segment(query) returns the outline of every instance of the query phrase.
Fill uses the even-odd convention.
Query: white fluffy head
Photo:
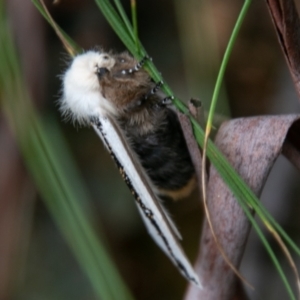
[[[97,75],[97,70],[102,67],[110,69],[114,66],[115,61],[109,54],[95,51],[89,51],[75,57],[70,66],[62,77],[63,85],[63,93],[61,101],[61,110],[64,115],[71,116],[74,121],[77,121],[82,124],[88,123],[91,117],[102,115],[113,114],[116,112],[114,105],[109,101],[103,97],[101,87]]]

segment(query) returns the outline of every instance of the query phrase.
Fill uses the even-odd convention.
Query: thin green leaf
[[[138,30],[137,15],[137,7],[136,2],[135,0],[131,0],[131,8],[132,22],[134,35],[134,39],[135,41],[136,47],[139,53],[140,53],[140,46],[138,34]]]
[[[125,28],[127,28],[128,33],[131,37],[133,41],[135,39],[132,26],[124,10],[122,5],[119,0],[114,0],[115,5],[122,20]]]
[[[89,278],[95,291],[99,298],[111,300],[124,299],[133,299],[117,272],[103,243],[97,238],[85,212],[87,208],[82,205],[82,198],[88,199],[80,182],[79,176],[77,174],[76,186],[81,190],[80,194],[75,193],[69,180],[64,171],[59,160],[61,153],[57,153],[57,149],[67,149],[60,137],[59,131],[55,132],[55,140],[58,145],[53,144],[54,137],[49,138],[47,128],[43,126],[31,104],[26,89],[22,80],[15,48],[9,33],[8,23],[5,18],[3,6],[0,6],[0,42],[1,46],[0,57],[0,77],[1,95],[3,108],[13,129],[28,168],[31,172],[44,201],[61,231],[70,245],[82,268]],[[68,167],[76,174],[76,170],[69,163]],[[65,152],[62,156],[66,158],[70,155]],[[64,164],[68,164],[68,159],[64,159]]]
[[[108,0],[95,0],[96,3],[111,26],[121,40],[126,46],[129,51],[134,54],[134,56],[138,57],[138,53],[133,39],[133,33],[129,33],[128,30],[124,24],[124,23]]]
[[[224,76],[230,56],[238,34],[247,13],[249,8],[252,1],[253,0],[246,0],[241,10],[231,35],[227,46],[224,55],[220,68],[217,78],[212,98],[211,105],[209,110],[207,122],[207,126],[206,130],[210,131],[212,124],[216,106]]]
[[[278,272],[290,297],[290,299],[295,300],[296,300],[296,298],[291,287],[277,258],[269,243],[261,230],[258,225],[249,209],[243,201],[239,201],[239,203],[245,213],[250,221],[252,225],[262,242]]]

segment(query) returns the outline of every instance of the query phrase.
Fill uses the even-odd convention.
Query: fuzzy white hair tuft
[[[113,67],[116,61],[109,55],[106,53],[92,50],[76,56],[67,70],[62,77],[63,86],[62,89],[62,97],[60,100],[60,110],[64,116],[83,125],[89,124],[92,117],[103,116],[110,114],[116,114],[116,110],[113,104],[102,95],[102,89],[97,76],[97,70],[102,67],[109,69]]]

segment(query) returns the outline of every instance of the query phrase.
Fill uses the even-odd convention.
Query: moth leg
[[[151,91],[144,96],[142,100],[144,101],[147,100],[149,96],[153,95],[162,87],[164,83],[163,81],[159,81],[159,82],[155,84],[155,85],[151,90]],[[172,104],[174,99],[174,96],[166,96],[168,97],[164,97],[158,104],[157,102],[157,106],[167,106]]]
[[[155,94],[161,87],[164,83],[163,81],[158,81],[160,82],[157,82],[153,88],[146,94],[145,95],[143,98],[145,100],[147,100],[149,96],[151,96]]]
[[[152,58],[147,55],[143,57],[142,60],[138,63],[132,68],[126,70],[122,70],[121,73],[121,74],[126,75],[131,74],[140,70],[143,66],[147,60],[152,61]]]
[[[152,61],[152,58],[147,55],[145,55],[142,59],[135,67],[136,71],[137,70],[141,69],[147,60]]]
[[[163,81],[159,81],[159,82],[155,84],[155,85],[149,92],[145,94],[139,99],[129,104],[126,108],[126,112],[130,112],[142,106],[151,96],[155,95],[162,85],[164,84]],[[162,98],[158,97],[157,96],[158,100],[155,104],[156,107],[164,107],[172,104],[172,100],[175,98],[172,96],[168,96],[161,99]]]

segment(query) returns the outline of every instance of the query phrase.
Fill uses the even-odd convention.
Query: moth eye
[[[107,68],[97,68],[97,72],[96,73],[98,77],[102,77],[103,76],[107,73],[109,72]]]
[[[108,60],[109,58],[109,56],[105,55],[103,57],[104,60]]]

